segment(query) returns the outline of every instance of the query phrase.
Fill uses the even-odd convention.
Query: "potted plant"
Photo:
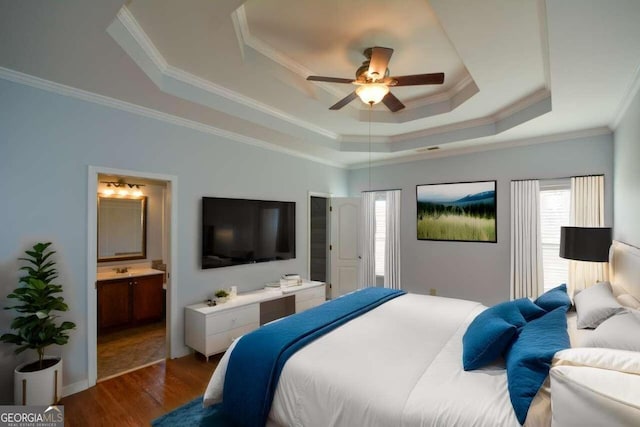
[[[217,300],[217,302],[222,303],[226,302],[228,298],[229,294],[226,290],[221,290],[223,289],[216,291],[214,295],[216,296]]]
[[[67,311],[68,307],[63,297],[55,295],[62,292],[62,286],[52,283],[57,277],[56,262],[50,258],[55,252],[48,249],[52,243],[38,243],[30,250],[25,251],[28,257],[18,259],[29,263],[19,269],[27,273],[19,279],[20,286],[8,295],[9,299],[17,300],[16,304],[4,308],[16,310],[19,314],[12,322],[10,326],[17,333],[6,333],[0,336],[0,341],[19,345],[14,353],[18,354],[28,349],[36,350],[39,360],[23,363],[14,370],[14,403],[21,405],[48,405],[56,403],[60,398],[62,386],[62,357],[45,356],[45,349],[52,344],[63,345],[68,342],[68,331],[76,327],[74,323],[66,321],[59,324],[56,320],[59,316],[53,313]]]

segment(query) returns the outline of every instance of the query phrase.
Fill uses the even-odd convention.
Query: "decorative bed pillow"
[[[527,323],[517,306],[513,301],[498,304],[487,309],[481,313],[472,321],[463,337],[463,366],[465,371],[474,370],[491,363],[499,357],[510,344],[518,329]]]
[[[520,298],[512,301],[518,308],[520,312],[527,322],[542,316],[548,312],[527,298]]]
[[[582,344],[585,347],[599,347],[626,350],[640,352],[640,313],[636,310],[626,310],[610,317],[599,325],[594,331],[586,336]]]
[[[640,310],[640,301],[636,299],[636,298],[629,294],[622,294],[616,297],[617,300],[622,306],[633,309],[638,310]]]
[[[548,375],[552,360],[555,353],[570,346],[567,330],[566,307],[560,307],[539,318],[531,321],[522,328],[517,339],[506,352],[506,363],[509,395],[518,421],[523,425],[533,399],[539,390]]]
[[[576,307],[577,317],[577,325],[578,329],[591,328],[595,328],[605,320],[624,309],[618,302],[614,296],[609,282],[601,282],[593,286],[585,289],[581,291],[574,296],[574,302]]]
[[[552,311],[560,307],[564,307],[568,310],[569,307],[571,307],[571,301],[567,293],[566,284],[562,284],[544,293],[537,298],[534,302],[535,304],[548,312]]]

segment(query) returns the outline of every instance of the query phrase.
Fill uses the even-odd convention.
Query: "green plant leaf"
[[[62,296],[55,295],[64,291],[61,285],[52,283],[58,276],[52,256],[55,252],[48,249],[52,242],[36,243],[32,249],[24,251],[27,256],[19,259],[27,264],[19,268],[25,275],[19,279],[19,286],[7,296],[14,301],[14,305],[4,308],[14,310],[21,314],[13,319],[11,328],[16,334],[6,334],[1,337],[2,341],[19,345],[15,353],[19,353],[27,349],[36,349],[39,354],[43,354],[45,347],[54,344],[67,344],[69,337],[65,331],[75,328],[75,324],[71,322],[63,322],[58,326],[56,312],[68,311],[68,307]]]
[[[62,330],[66,330],[73,329],[76,327],[75,323],[69,321],[65,321],[60,325],[59,329]]]

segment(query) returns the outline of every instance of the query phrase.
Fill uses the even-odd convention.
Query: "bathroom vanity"
[[[97,276],[97,303],[98,311],[97,315],[99,332],[104,332],[161,320],[163,316],[163,310],[164,294],[163,290],[164,272],[149,268],[129,269],[126,273],[118,273],[114,271],[99,272]]]

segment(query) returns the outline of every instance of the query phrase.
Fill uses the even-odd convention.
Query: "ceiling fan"
[[[437,85],[444,83],[444,73],[421,74],[400,76],[389,76],[388,64],[394,49],[382,47],[372,47],[364,50],[363,55],[367,58],[357,70],[355,80],[343,78],[320,76],[308,76],[306,80],[336,83],[347,83],[359,86],[353,92],[330,107],[330,110],[339,110],[357,97],[367,104],[372,105],[383,102],[390,111],[395,112],[405,108],[404,104],[388,90],[393,86]]]

